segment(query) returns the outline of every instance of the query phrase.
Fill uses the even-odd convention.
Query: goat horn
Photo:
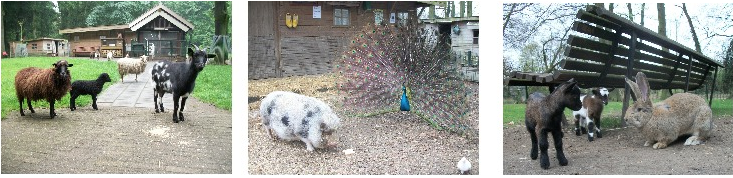
[[[196,50],[199,50],[199,47],[197,45],[193,44],[190,45],[194,46],[195,51]]]

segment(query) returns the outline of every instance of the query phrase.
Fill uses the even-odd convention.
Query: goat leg
[[[180,107],[179,115],[179,119],[180,121],[184,121],[183,111],[185,106],[186,101],[188,97],[182,97]]]
[[[174,104],[173,117],[173,121],[174,123],[178,123],[179,121],[178,113],[179,103],[180,96],[179,96],[176,94],[174,94],[173,98]]]
[[[556,129],[552,131],[554,142],[554,143],[556,150],[556,156],[561,166],[566,166],[568,163],[568,161],[565,156],[563,151],[562,140],[563,134],[561,130],[560,129]]]
[[[548,169],[550,164],[549,161],[548,150],[549,144],[547,139],[548,135],[548,131],[546,129],[543,129],[539,130],[539,139],[540,159],[540,164],[541,168],[546,169]]]

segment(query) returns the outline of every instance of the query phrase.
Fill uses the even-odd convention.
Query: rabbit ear
[[[640,72],[638,72],[636,77],[636,81],[638,85],[638,89],[640,90],[641,99],[648,102],[650,86],[648,82],[644,73]]]
[[[638,85],[634,82],[627,78],[625,78],[626,83],[628,84],[630,88],[633,92],[634,96],[638,99],[642,98],[641,97],[640,92],[641,92]],[[626,92],[628,92],[627,90]]]

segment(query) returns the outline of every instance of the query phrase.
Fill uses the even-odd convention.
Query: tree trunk
[[[644,26],[644,21],[645,15],[644,17],[645,7],[645,3],[642,3],[641,7],[640,16],[640,25],[643,26]]]
[[[227,35],[228,30],[229,26],[229,17],[227,13],[227,6],[226,1],[215,1],[214,7],[215,23],[215,35]]]
[[[682,8],[683,12],[687,19],[688,23],[689,24],[695,46],[695,50],[698,52],[702,53],[699,41],[697,35],[690,17],[686,8],[686,4],[684,3],[682,3]]]
[[[627,3],[628,15],[629,20],[633,22],[634,21],[634,17],[632,9],[632,7],[631,3]]]
[[[657,3],[658,17],[659,24],[658,29],[658,33],[661,35],[666,37],[666,18],[665,7],[664,3]],[[663,47],[662,49],[667,52],[670,50],[668,49]]]

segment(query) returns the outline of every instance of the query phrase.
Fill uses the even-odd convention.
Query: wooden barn
[[[128,24],[64,29],[59,31],[68,37],[72,55],[77,56],[88,56],[94,52],[99,50],[104,57],[107,52],[112,52],[115,57],[122,57],[128,54],[132,57],[140,56],[144,54],[158,58],[184,58],[188,44],[186,34],[194,28],[192,24],[165,6],[161,3],[144,13]]]
[[[421,7],[426,7],[430,4],[419,2],[389,2],[385,1],[363,2],[358,1],[347,2],[255,2],[249,1],[249,7],[248,66],[250,79],[257,79],[304,75],[320,74],[334,71],[334,61],[346,47],[350,38],[366,24],[385,23],[398,23],[403,18],[417,15],[416,8]],[[297,17],[297,23],[292,23],[285,21],[289,17],[293,18]]]

